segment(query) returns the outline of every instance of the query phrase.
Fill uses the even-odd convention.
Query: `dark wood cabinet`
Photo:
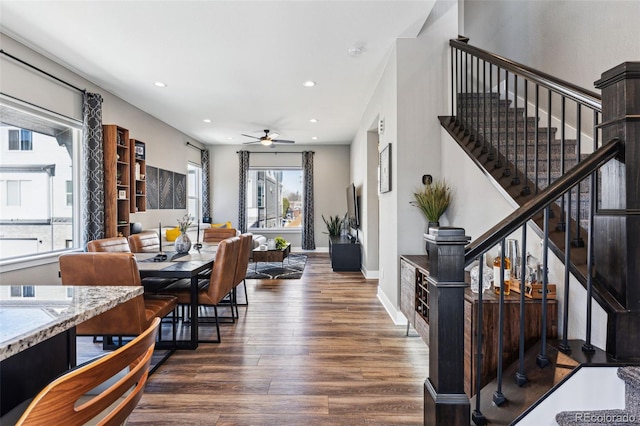
[[[427,344],[429,344],[429,295],[427,281],[429,275],[428,257],[421,255],[404,255],[400,257],[401,266],[401,289],[400,308],[410,323]],[[492,291],[485,291],[483,295],[482,354],[482,387],[496,377],[498,358],[498,331],[499,297]],[[475,394],[477,359],[478,295],[466,288],[464,298],[464,377],[465,391],[470,398]],[[518,359],[520,328],[520,295],[514,292],[505,297],[503,357],[503,365],[508,366]],[[541,325],[542,311],[541,299],[525,299],[525,347],[529,348],[539,341],[542,335]],[[557,316],[558,312],[556,300],[547,300],[547,337],[551,339],[557,338]]]
[[[344,236],[329,236],[329,246],[332,268],[335,271],[361,271],[361,249],[360,244]]]

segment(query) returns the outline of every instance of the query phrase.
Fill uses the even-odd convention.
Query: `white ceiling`
[[[268,129],[300,144],[349,144],[354,136],[371,95],[379,79],[396,38],[417,36],[435,1],[341,1],[219,1],[215,0],[193,1],[23,1],[1,0],[0,5],[0,30],[79,74],[119,97],[205,144],[239,144],[251,140],[240,133],[263,135],[262,129]],[[354,46],[362,47],[363,53],[358,57],[350,57],[348,49]],[[318,83],[313,89],[302,86],[308,79]],[[159,89],[154,84],[158,80],[168,86]]]

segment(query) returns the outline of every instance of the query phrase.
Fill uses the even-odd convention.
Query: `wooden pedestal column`
[[[429,361],[429,375],[424,386],[424,425],[466,426],[470,425],[470,402],[464,391],[464,290],[467,285],[464,281],[464,262],[465,246],[469,240],[463,228],[440,228],[430,228],[429,233],[424,235],[428,246],[430,268],[428,280],[429,286],[429,344],[430,348]]]
[[[615,137],[623,141],[625,146],[624,158],[614,159],[601,168],[601,203],[594,218],[595,278],[605,285],[622,307],[609,315],[607,339],[607,352],[618,358],[640,357],[640,346],[636,343],[640,337],[640,264],[640,196],[640,62],[626,62],[602,74],[601,79],[596,82],[596,87],[602,90],[602,139],[605,143]]]

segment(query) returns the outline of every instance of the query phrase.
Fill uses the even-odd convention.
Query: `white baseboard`
[[[407,325],[407,319],[400,310],[396,309],[396,308],[387,297],[381,290],[379,286],[378,287],[377,296],[380,301],[395,325]]]

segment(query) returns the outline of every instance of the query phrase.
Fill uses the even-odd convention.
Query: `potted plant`
[[[322,214],[323,221],[325,222],[329,236],[339,236],[341,232],[344,218],[337,215],[333,216],[330,215],[328,220]]]
[[[445,180],[435,180],[430,183],[425,184],[423,188],[413,193],[415,199],[410,203],[419,208],[424,215],[428,222],[427,232],[429,227],[435,227],[439,226],[439,219],[449,206],[452,200],[452,194],[451,189],[447,184]]]

